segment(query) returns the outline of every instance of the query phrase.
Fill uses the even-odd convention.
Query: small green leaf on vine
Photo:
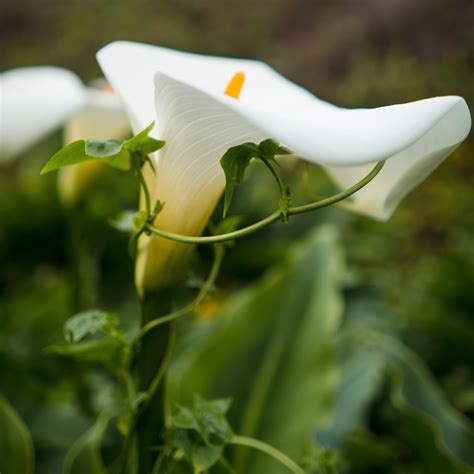
[[[78,164],[86,161],[97,160],[101,161],[110,166],[120,170],[126,171],[130,170],[132,155],[138,157],[140,165],[149,160],[148,154],[160,149],[165,145],[164,141],[156,140],[148,135],[155,123],[152,124],[130,139],[123,142],[115,140],[79,140],[69,144],[64,147],[51,157],[42,169],[41,174],[57,170],[63,167]]]
[[[135,213],[131,221],[131,224],[134,232],[138,234],[139,233],[143,230],[147,222],[149,217],[147,213],[147,212],[142,210]]]
[[[170,428],[167,434],[167,440],[165,451],[169,453],[169,458],[179,458],[188,465],[192,466],[195,472],[203,472],[215,465],[221,458],[225,447],[232,439],[233,433],[226,417],[231,403],[230,399],[220,399],[207,401],[199,397],[195,397],[193,407],[177,406],[170,420]]]
[[[276,163],[275,156],[291,154],[291,152],[271,139],[267,139],[257,144],[251,142],[229,148],[220,161],[222,167],[226,178],[226,185],[224,197],[224,203],[223,216],[226,216],[230,207],[234,191],[236,185],[242,182],[247,168],[253,158],[259,159],[264,162],[271,171],[280,187],[281,179],[270,163]],[[283,218],[287,220],[287,211],[285,214],[285,203],[280,204]]]
[[[224,171],[226,179],[226,184],[224,200],[224,208],[223,215],[226,216],[231,204],[232,199],[235,186],[243,180],[246,169],[250,163],[251,159],[259,156],[258,146],[253,143],[244,143],[244,144],[232,147],[228,149],[221,159],[220,163]]]

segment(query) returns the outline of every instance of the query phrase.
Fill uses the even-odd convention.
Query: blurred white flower
[[[347,187],[359,180],[376,161],[388,160],[380,174],[354,197],[354,207],[359,211],[380,219],[388,219],[403,197],[421,181],[453,151],[469,133],[471,122],[468,107],[462,98],[454,96],[441,97],[373,109],[343,109],[325,102],[280,75],[263,62],[196,55],[153,46],[126,42],[114,42],[98,52],[98,60],[106,77],[123,101],[135,133],[156,119],[155,133],[168,144],[155,156],[157,173],[148,177],[153,193],[152,198],[167,202],[155,225],[170,231],[192,235],[201,233],[225,185],[219,159],[229,147],[245,142],[272,138],[292,150],[303,159],[323,165],[338,184]],[[156,237],[142,238],[137,268],[137,283],[139,288],[151,288],[165,284],[185,259],[185,246]],[[224,93],[229,86],[230,93]]]
[[[58,67],[38,66],[13,69],[0,74],[0,162],[10,160],[27,150],[42,138],[63,124],[65,120],[73,114],[82,106],[84,98],[84,88],[79,78],[72,72]]]
[[[119,99],[104,80],[95,80],[93,85],[98,87],[87,87],[84,92],[85,102],[81,109],[64,124],[64,143],[68,144],[74,141],[84,139],[123,139],[130,134],[130,124]],[[74,204],[96,180],[105,166],[98,161],[88,161],[80,164],[63,168],[59,171],[58,180],[58,188],[60,197],[64,204],[69,206]]]

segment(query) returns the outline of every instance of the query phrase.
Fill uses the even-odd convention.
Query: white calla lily
[[[107,87],[106,83],[102,84],[97,83],[98,87],[86,87],[84,92],[85,102],[82,108],[64,124],[64,143],[68,144],[74,141],[84,139],[124,139],[130,132],[130,125],[121,102],[111,89]],[[61,199],[67,205],[73,205],[77,200],[95,180],[105,166],[98,161],[88,161],[81,164],[62,168],[59,173],[58,180],[58,188]]]
[[[79,78],[72,72],[62,68],[46,66],[13,69],[0,74],[0,161],[7,161],[24,152],[42,138],[55,129],[61,126],[63,122],[81,107],[84,99],[83,86]]]
[[[280,75],[264,63],[256,61],[205,56],[175,51],[159,47],[126,42],[114,42],[98,52],[98,60],[107,78],[124,102],[135,133],[156,119],[156,134],[168,143],[158,154],[153,199],[159,199],[167,204],[155,224],[169,231],[195,235],[201,232],[225,185],[219,159],[229,147],[245,142],[271,138],[283,144],[304,159],[325,166],[338,184],[346,187],[356,182],[378,160],[388,160],[380,174],[368,185],[354,196],[355,209],[381,219],[388,218],[403,197],[459,145],[468,134],[471,124],[470,114],[464,99],[454,96],[441,97],[373,109],[344,109],[325,102]],[[139,286],[150,281],[152,286],[161,284],[157,271],[176,266],[182,259],[184,245],[147,237],[141,247],[137,277]],[[224,93],[230,80],[238,72],[245,74],[245,81],[238,100]]]

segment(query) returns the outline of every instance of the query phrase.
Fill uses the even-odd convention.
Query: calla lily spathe
[[[42,138],[59,126],[82,106],[84,98],[84,89],[81,81],[73,72],[61,68],[46,66],[13,69],[0,74],[0,162],[5,162],[24,152]]]
[[[374,163],[380,160],[388,160],[382,171],[369,185],[354,196],[354,209],[380,219],[389,218],[402,198],[448,156],[467,137],[471,124],[470,114],[464,99],[454,96],[441,97],[373,109],[345,109],[326,103],[282,76],[265,64],[257,61],[196,55],[153,46],[126,42],[114,42],[98,52],[98,60],[107,78],[123,100],[135,133],[156,119],[156,134],[168,143],[157,156],[157,172],[155,178],[153,198],[167,203],[155,224],[171,231],[196,235],[201,232],[225,185],[219,159],[229,147],[245,142],[273,138],[306,160],[323,165],[338,184],[346,188],[360,179]],[[160,277],[150,266],[157,268],[173,267],[181,257],[180,245],[154,237],[143,241],[139,258],[137,281],[158,285]],[[238,100],[223,94],[228,83],[236,72],[244,72],[245,82]]]
[[[130,134],[130,124],[119,99],[103,80],[99,80],[96,87],[85,87],[84,92],[84,106],[64,124],[64,143],[68,144],[79,139],[122,139]],[[89,161],[80,164],[63,168],[59,171],[58,182],[59,194],[63,203],[69,206],[73,205],[78,199],[93,183],[105,166],[98,161]]]

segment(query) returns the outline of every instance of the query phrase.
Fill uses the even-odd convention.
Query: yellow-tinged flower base
[[[143,171],[150,190],[152,207],[157,200],[165,203],[164,207],[155,220],[154,225],[159,228],[186,235],[200,236],[205,228],[223,190],[223,176],[218,183],[208,183],[206,191],[199,194],[190,193],[185,182],[178,187],[170,174],[160,173],[159,165],[155,176],[148,165]],[[147,292],[152,292],[167,286],[171,285],[181,278],[194,248],[194,246],[177,242],[156,236],[141,235],[138,243],[135,276],[137,291],[142,295]],[[144,200],[142,195],[140,208],[144,209]]]

